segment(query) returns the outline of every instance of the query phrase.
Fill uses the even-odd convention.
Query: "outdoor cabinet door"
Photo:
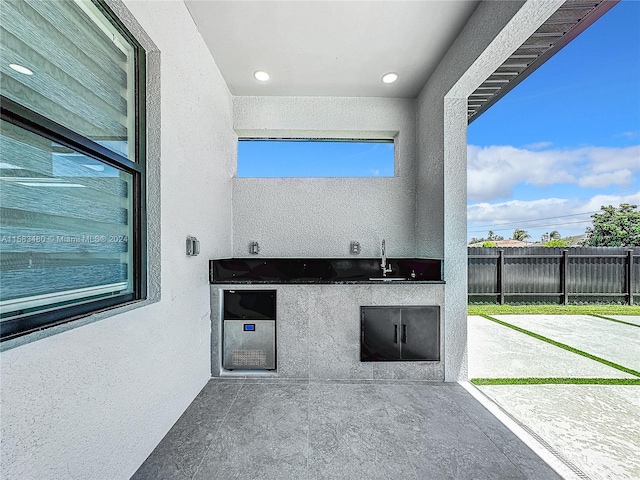
[[[399,338],[400,330],[400,310],[396,307],[361,307],[361,361],[379,361],[400,360]]]
[[[435,361],[440,360],[440,349],[439,306],[425,306],[423,307],[402,307],[401,312],[400,339],[400,358],[403,360],[420,360]]]

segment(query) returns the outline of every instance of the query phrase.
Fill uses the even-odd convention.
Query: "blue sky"
[[[393,142],[298,141],[284,141],[253,140],[249,141],[240,141],[238,145],[238,177],[347,177],[394,176],[394,147]]]
[[[599,210],[601,205],[640,202],[640,2],[626,0],[618,4],[470,125],[468,131],[468,237],[485,237],[489,229],[509,239],[515,228],[524,228],[535,241],[544,233],[557,230],[564,236],[581,234],[590,223],[590,213]]]

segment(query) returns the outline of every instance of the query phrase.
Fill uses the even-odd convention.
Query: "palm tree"
[[[550,239],[552,240],[561,239],[561,236],[559,232],[555,230],[549,234]]]
[[[515,229],[513,235],[512,239],[520,241],[524,241],[528,238],[530,238],[530,236],[527,232],[527,231],[520,229]]]

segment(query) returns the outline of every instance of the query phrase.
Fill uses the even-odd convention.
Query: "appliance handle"
[[[396,324],[394,324],[394,344],[397,344],[398,342],[398,325]]]
[[[402,326],[402,337],[401,341],[402,343],[406,343],[407,335],[407,326],[408,325],[404,324]]]

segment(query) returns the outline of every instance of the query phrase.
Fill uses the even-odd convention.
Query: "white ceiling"
[[[479,2],[475,0],[355,1],[335,0],[305,1],[262,0],[258,1],[184,0],[233,95],[242,96],[282,95],[291,96],[333,96],[416,97],[444,54],[468,20]],[[382,84],[381,75],[391,71],[399,73],[399,79],[393,84]],[[255,70],[264,70],[272,76],[268,82],[259,82],[252,77]]]

